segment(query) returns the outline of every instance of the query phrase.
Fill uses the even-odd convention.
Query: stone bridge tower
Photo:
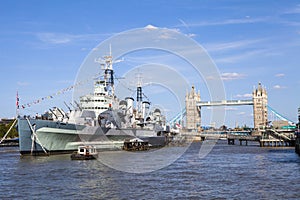
[[[196,103],[200,101],[200,92],[196,93],[195,91],[195,87],[193,85],[190,93],[187,92],[186,97],[185,104],[186,102],[186,128],[192,130],[190,129],[194,130],[199,129],[201,126],[201,118],[200,109],[197,105],[196,107]]]
[[[254,128],[257,129],[261,128],[268,125],[268,119],[267,106],[268,102],[266,89],[263,87],[262,87],[261,83],[259,83],[257,88],[253,90],[253,108],[254,124]]]

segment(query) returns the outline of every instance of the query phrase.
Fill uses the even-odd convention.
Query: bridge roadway
[[[248,105],[252,105],[254,104],[253,100],[223,100],[221,101],[201,101],[196,103],[196,105],[201,107],[206,106],[233,106]]]
[[[249,105],[254,105],[253,100],[225,100],[221,101],[201,101],[196,103],[196,106],[200,107],[207,106],[232,106]],[[177,121],[182,118],[182,117],[186,115],[186,111],[185,107],[182,111],[177,114],[174,118],[169,121],[171,123],[173,123]]]

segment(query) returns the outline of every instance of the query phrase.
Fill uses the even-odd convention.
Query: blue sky
[[[219,0],[175,1],[78,1],[35,1],[29,0],[25,1],[4,0],[0,2],[0,47],[1,91],[0,118],[15,116],[15,105],[16,91],[19,91],[20,104],[30,102],[53,93],[74,84],[79,67],[89,52],[101,42],[117,33],[136,28],[144,27],[150,24],[159,27],[174,29],[192,38],[205,48],[217,66],[223,78],[227,99],[248,99],[255,85],[260,81],[267,88],[269,105],[283,115],[296,122],[297,116],[297,109],[300,105],[299,85],[300,41],[300,2],[291,0],[287,1],[265,0],[240,1],[236,0],[226,1]],[[247,124],[252,126],[253,122],[251,106],[227,108],[226,124],[230,126]],[[71,101],[71,91],[25,109],[20,113],[42,113],[49,107],[59,105],[63,106],[63,101]],[[202,100],[210,100],[204,85],[196,85],[196,89],[200,89]],[[209,109],[203,108],[203,123],[208,124]],[[121,73],[126,72],[123,67]],[[177,106],[173,104],[169,109]]]

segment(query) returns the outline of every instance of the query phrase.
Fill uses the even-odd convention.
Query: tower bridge
[[[267,93],[266,89],[259,83],[257,88],[254,89],[252,93],[252,99],[242,100],[232,100],[210,101],[201,101],[200,92],[196,93],[193,85],[191,92],[186,94],[186,112],[185,110],[186,118],[186,129],[198,129],[201,125],[201,108],[206,106],[238,106],[249,105],[253,106],[254,128],[258,129],[263,126],[268,126],[268,109],[267,104],[268,100]]]
[[[205,101],[201,101],[200,92],[196,93],[194,86],[193,86],[191,91],[186,94],[186,108],[184,109],[169,122],[173,123],[186,115],[186,128],[188,133],[190,129],[191,130],[199,130],[201,126],[201,111],[202,107],[215,106],[240,106],[249,105],[253,107],[254,132],[251,132],[251,137],[245,137],[242,135],[235,135],[230,132],[226,132],[226,136],[228,140],[228,144],[234,144],[234,139],[239,139],[241,146],[242,141],[246,141],[246,146],[248,141],[258,141],[261,147],[268,146],[290,146],[295,145],[295,141],[294,132],[295,123],[294,123],[281,115],[269,106],[268,105],[268,98],[266,89],[259,83],[257,87],[253,89],[252,95],[252,99],[238,100]],[[281,121],[272,120],[272,126],[270,126],[270,121],[268,121],[268,110]],[[209,137],[206,135],[199,135],[204,138]]]
[[[253,112],[254,128],[258,130],[263,127],[267,127],[272,119],[274,126],[274,121],[279,120],[284,121],[289,124],[282,125],[285,126],[295,126],[295,123],[284,116],[280,114],[268,105],[266,89],[259,83],[257,88],[253,90],[252,95],[252,99],[240,100],[233,100],[211,101],[201,101],[200,92],[196,93],[193,85],[191,92],[187,92],[186,97],[186,107],[180,111],[177,115],[172,118],[169,122],[171,124],[177,123],[180,119],[181,121],[184,116],[186,116],[186,128],[192,130],[198,129],[201,125],[201,107],[224,106],[240,106],[249,105],[253,107]],[[268,112],[270,112],[270,119],[268,119]],[[276,119],[273,118],[276,117]]]

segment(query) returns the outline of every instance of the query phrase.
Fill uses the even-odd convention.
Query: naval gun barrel
[[[70,112],[71,112],[71,108],[69,107],[65,101],[64,102],[65,106],[67,107]]]
[[[58,116],[54,113],[52,109],[49,109],[49,110],[56,118],[57,120],[58,118]]]

